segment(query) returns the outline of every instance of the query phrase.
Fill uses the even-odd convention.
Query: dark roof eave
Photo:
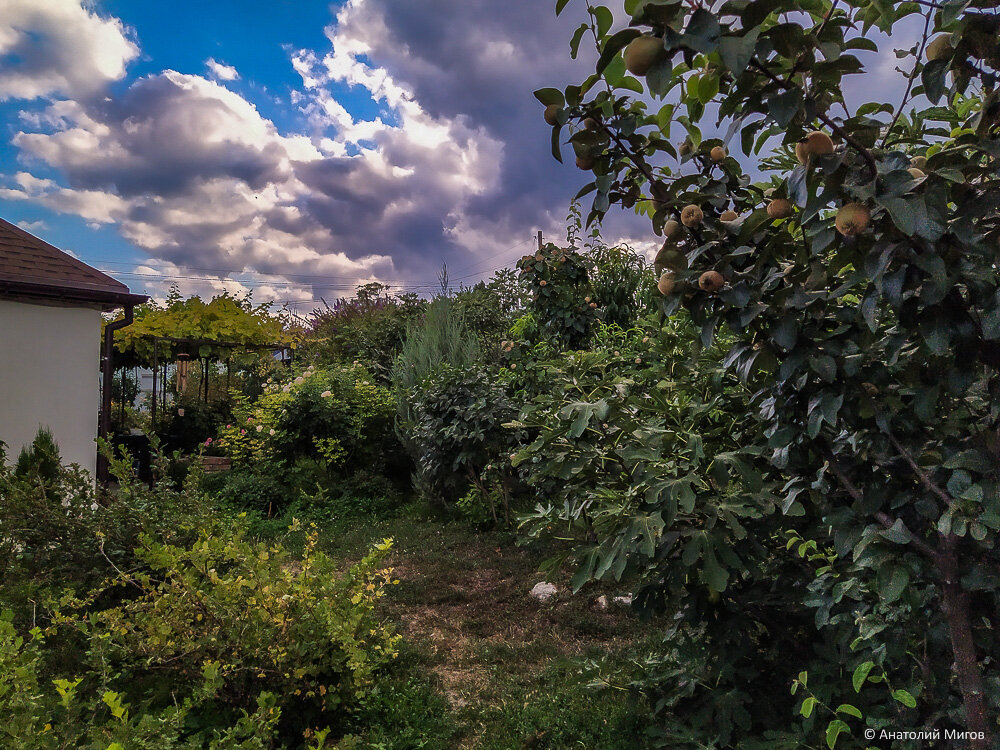
[[[96,304],[106,311],[120,307],[141,304],[149,300],[149,296],[133,294],[127,291],[120,291],[113,289],[100,289],[44,284],[27,283],[11,280],[0,280],[0,297],[9,297],[22,299],[72,303]]]

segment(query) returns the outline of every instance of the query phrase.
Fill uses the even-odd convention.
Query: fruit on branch
[[[914,179],[922,179],[926,177],[926,174],[920,169],[916,167],[911,167],[907,170]]]
[[[729,222],[734,221],[738,219],[738,215],[735,211],[731,210],[727,210],[720,215],[719,220],[725,222]]]
[[[686,256],[677,247],[667,240],[663,244],[654,258],[653,264],[657,270],[662,269],[679,270],[687,267]]]
[[[698,284],[699,288],[708,293],[714,293],[720,290],[724,286],[725,280],[720,272],[712,270],[703,273],[699,278]]]
[[[597,304],[596,302],[592,302],[588,304],[591,309],[596,309],[598,305]]]
[[[561,107],[557,104],[551,104],[547,106],[546,105],[543,116],[546,123],[552,126],[558,125],[558,121],[557,116],[561,109]]]
[[[807,164],[814,157],[832,154],[834,150],[834,145],[832,140],[829,135],[821,131],[812,131],[796,144],[795,149],[795,154],[798,160],[802,164]]]
[[[917,169],[922,170],[926,169],[927,162],[927,158],[923,156],[915,156],[910,160],[911,166]]]
[[[644,35],[634,39],[625,47],[624,59],[627,70],[635,76],[645,76],[649,70],[658,62],[666,57],[666,51],[663,45],[663,40],[658,37]]]
[[[940,34],[931,41],[926,47],[925,52],[928,61],[950,58],[954,53],[954,49],[951,43],[951,34]]]
[[[663,236],[668,239],[676,235],[680,228],[680,223],[674,219],[669,219],[664,223],[663,230]]]
[[[766,210],[769,217],[775,220],[779,220],[791,216],[793,209],[791,202],[784,198],[777,198],[768,204]]]
[[[539,281],[539,285],[543,287],[547,285],[547,280],[543,279]]]
[[[690,228],[695,227],[701,224],[704,218],[703,210],[696,205],[690,204],[683,209],[681,213],[681,223]]]
[[[710,150],[710,157],[712,161],[718,163],[723,161],[727,158],[727,153],[726,149],[722,146],[716,146]]]
[[[693,143],[689,139],[685,139],[680,145],[678,149],[679,155],[683,157],[689,155],[693,152],[694,148]]]
[[[657,289],[662,295],[666,296],[672,293],[676,285],[675,273],[672,271],[665,271],[660,277],[657,284]]]
[[[871,219],[870,210],[862,204],[854,202],[846,204],[839,209],[835,218],[835,227],[843,236],[850,237],[858,235],[869,226]]]

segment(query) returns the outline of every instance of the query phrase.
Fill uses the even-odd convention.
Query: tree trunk
[[[969,594],[961,589],[958,559],[954,546],[954,537],[944,538],[944,548],[937,559],[942,578],[942,608],[948,625],[959,687],[962,694],[966,717],[966,729],[981,736],[970,740],[970,747],[976,750],[988,750],[992,747],[993,735],[988,718],[981,669],[977,658],[969,614]]]

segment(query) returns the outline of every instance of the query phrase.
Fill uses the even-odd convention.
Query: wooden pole
[[[154,339],[152,374],[152,378],[151,421],[154,432],[156,428],[157,406],[157,382],[159,365],[158,362],[158,341]]]
[[[543,238],[542,231],[538,229],[537,234],[537,246],[539,251],[541,251],[543,246]]]

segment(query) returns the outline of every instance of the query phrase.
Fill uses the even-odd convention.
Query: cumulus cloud
[[[78,0],[4,0],[0,5],[0,101],[12,99],[29,99],[56,94],[76,98],[90,96],[100,91],[109,82],[124,77],[127,65],[140,51],[119,19],[103,17]]]
[[[292,311],[304,313],[321,304],[320,300],[313,297],[311,291],[293,279],[277,276],[266,276],[253,272],[247,272],[220,278],[217,274],[181,266],[159,259],[151,259],[147,262],[133,265],[127,270],[107,268],[102,269],[130,285],[133,290],[140,290],[161,303],[175,286],[184,296],[198,295],[206,299],[224,293],[236,297],[249,297],[256,302],[273,302]]]
[[[224,81],[232,81],[239,79],[239,74],[235,67],[224,64],[217,61],[213,58],[209,58],[205,63],[211,77],[217,80]]]

